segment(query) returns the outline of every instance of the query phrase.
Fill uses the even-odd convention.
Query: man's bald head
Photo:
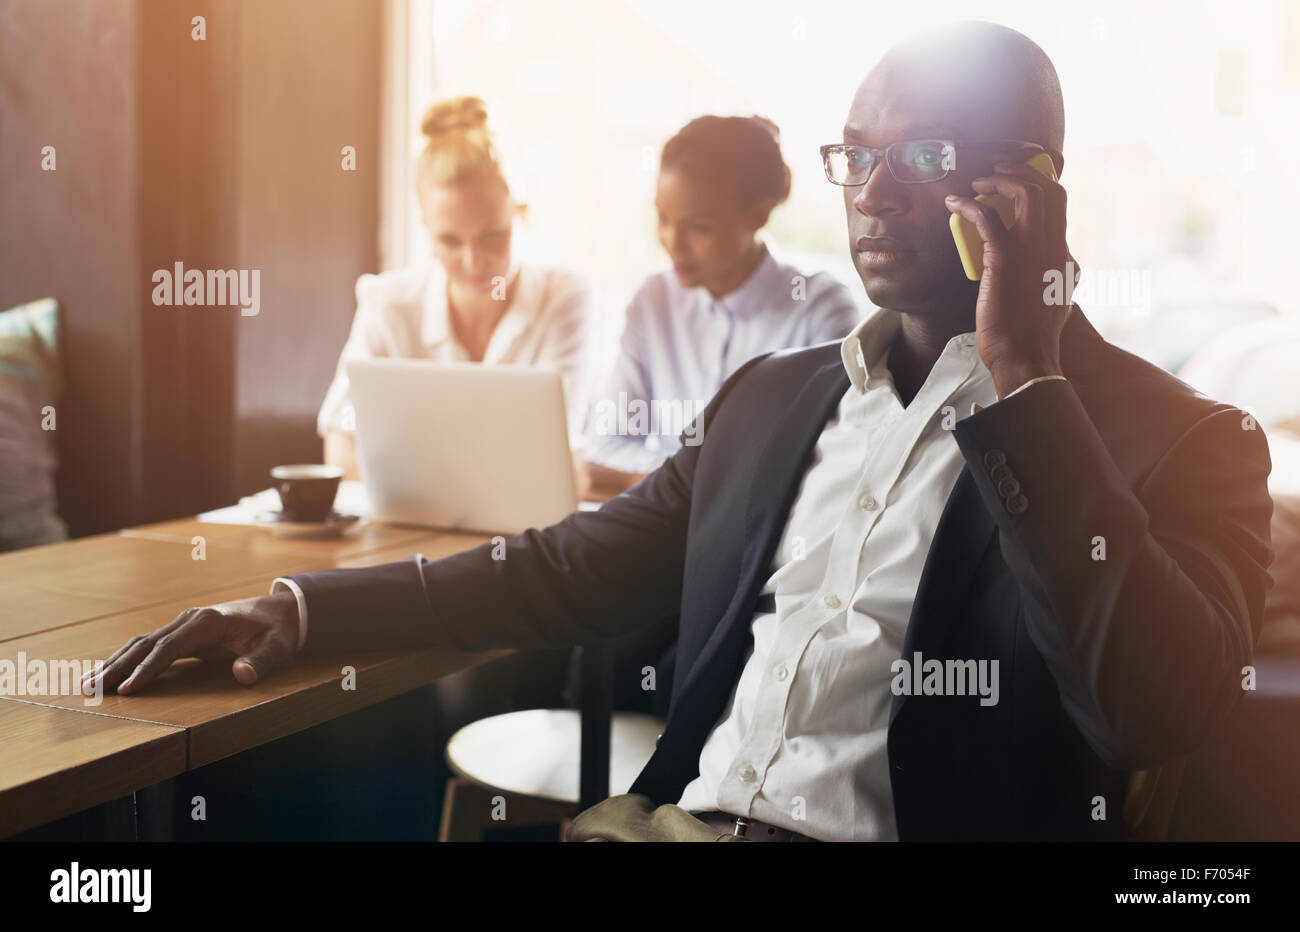
[[[865,78],[855,97],[849,120],[863,133],[872,134],[873,126],[898,125],[891,117],[908,114],[908,123],[943,123],[970,140],[1013,139],[1034,142],[1058,152],[1063,148],[1064,120],[1062,95],[1056,71],[1047,55],[1036,43],[1013,29],[989,22],[965,21],[928,29],[892,47]],[[879,138],[874,145],[884,145],[896,140]]]
[[[952,171],[935,183],[902,184],[881,167],[862,185],[844,187],[850,250],[871,302],[915,316],[951,313],[953,308],[973,316],[976,285],[965,278],[949,226],[951,214],[944,201],[946,195],[972,196],[972,180],[993,174],[995,160],[1025,158],[1018,146],[990,147],[975,144],[1008,141],[1036,143],[1051,152],[1060,176],[1064,123],[1061,90],[1054,67],[1040,47],[1017,31],[993,23],[966,21],[927,30],[891,48],[860,85],[844,128],[844,143],[882,148],[904,140],[943,139],[964,143]],[[899,254],[887,262],[879,255],[883,238],[894,241],[889,252]]]

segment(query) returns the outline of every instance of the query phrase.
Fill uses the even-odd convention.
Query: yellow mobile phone
[[[984,243],[974,224],[954,212],[950,217],[950,229],[967,278],[975,282],[981,278],[984,266],[983,261]],[[1010,229],[1014,221],[1014,202],[1005,196],[980,194],[976,196],[975,200],[993,205],[1006,228]],[[1029,165],[1055,181],[1057,177],[1051,156],[1044,152],[1040,152],[1027,161]]]

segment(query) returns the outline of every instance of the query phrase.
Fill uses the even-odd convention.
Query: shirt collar
[[[867,380],[873,376],[890,377],[884,361],[888,350],[901,328],[901,313],[881,307],[872,313],[852,330],[841,342],[841,357],[847,374],[854,388],[861,392],[865,391]],[[960,349],[970,350],[976,346],[976,335],[974,331],[953,336],[945,346],[944,354]]]
[[[774,255],[769,241],[762,236],[763,255],[747,279],[731,292],[719,298],[714,298],[706,288],[700,288],[706,307],[727,313],[734,317],[743,318],[752,315],[766,307],[771,295],[791,288],[791,283],[781,281],[784,277],[781,266]]]
[[[884,356],[901,326],[901,313],[881,307],[857,325],[841,342],[841,355],[846,372],[853,386],[860,392],[864,391],[868,377],[878,371],[883,365]]]
[[[448,341],[455,341],[450,325],[446,275],[440,263],[431,259],[428,280],[424,296],[422,324],[423,344],[433,346]],[[540,312],[542,302],[541,285],[528,266],[519,266],[515,293],[493,336],[493,343],[508,342],[523,329],[531,318]]]

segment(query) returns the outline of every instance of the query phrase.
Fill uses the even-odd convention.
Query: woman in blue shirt
[[[696,439],[691,422],[730,374],[755,355],[783,348],[808,346],[845,336],[859,320],[859,310],[849,290],[827,273],[802,270],[782,255],[763,233],[772,210],[789,197],[790,174],[781,154],[777,126],[760,117],[703,116],[690,122],[667,142],[662,150],[656,197],[659,239],[673,266],[648,278],[634,296],[627,311],[619,356],[605,390],[597,395],[589,417],[584,452],[584,497],[602,500],[626,490],[679,449],[683,430],[687,444]]]

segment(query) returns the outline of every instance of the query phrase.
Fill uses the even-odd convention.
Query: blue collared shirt
[[[597,393],[588,418],[584,456],[589,462],[630,473],[649,473],[680,448],[682,432],[687,431],[686,442],[699,442],[690,424],[729,376],[753,356],[784,348],[801,348],[844,338],[862,317],[849,289],[827,272],[803,272],[766,242],[764,256],[744,284],[718,299],[704,287],[684,288],[670,269],[648,277],[629,304],[618,356],[605,390]]]

